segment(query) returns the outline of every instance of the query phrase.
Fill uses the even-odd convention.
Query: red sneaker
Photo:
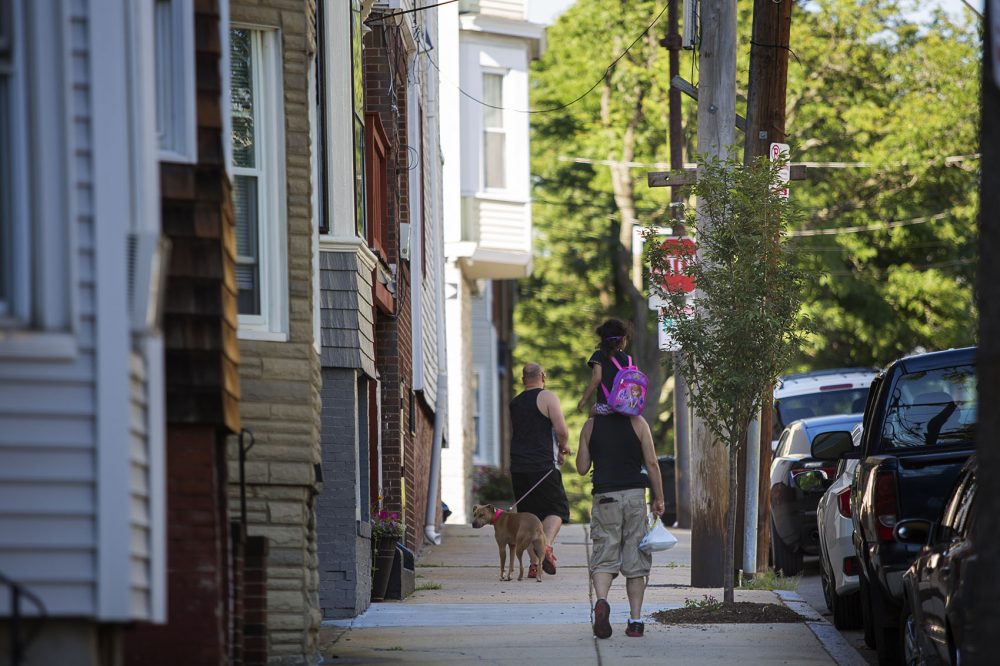
[[[557,559],[554,554],[553,550],[551,546],[546,546],[545,553],[542,565],[543,571],[547,574],[552,575],[556,575],[556,568],[555,563]]]
[[[626,636],[631,637],[643,637],[644,633],[644,623],[630,620],[628,623],[626,630]]]
[[[594,611],[593,632],[596,637],[602,639],[608,639],[612,634],[612,628],[609,620],[610,614],[610,606],[607,601],[603,599],[599,599],[595,604]]]

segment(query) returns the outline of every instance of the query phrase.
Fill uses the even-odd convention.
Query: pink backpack
[[[601,387],[612,410],[620,414],[632,416],[640,415],[644,409],[648,382],[647,376],[632,364],[632,357],[628,356],[628,366],[622,367],[613,354],[610,359],[618,369],[613,381],[611,392],[607,390],[602,382]]]

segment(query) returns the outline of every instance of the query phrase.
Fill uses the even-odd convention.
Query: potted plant
[[[403,534],[403,525],[397,513],[383,510],[373,511],[371,535],[372,539],[373,557],[372,600],[380,600],[384,598],[387,588],[396,552],[396,546]]]

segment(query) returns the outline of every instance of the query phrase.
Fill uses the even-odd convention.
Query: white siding
[[[134,617],[146,617],[150,607],[150,523],[150,485],[149,480],[150,468],[147,425],[148,420],[146,363],[140,354],[133,352],[130,358],[130,485],[130,558],[131,610]]]
[[[472,337],[472,360],[474,368],[479,374],[480,407],[479,412],[479,435],[481,439],[480,448],[481,455],[474,463],[499,466],[501,462],[499,458],[500,445],[499,439],[499,410],[507,407],[499,404],[499,390],[496,329],[492,321],[492,283],[486,280],[484,292],[471,298]]]
[[[95,340],[95,286],[91,122],[87,4],[85,0],[74,0],[70,7],[69,42],[72,91],[68,99],[73,177],[73,230],[67,238],[75,238],[77,341],[77,356],[71,361],[3,360],[0,364],[0,570],[43,598],[50,616],[94,615],[96,574]],[[8,596],[0,594],[0,615],[8,612]],[[60,182],[48,184],[58,189]]]

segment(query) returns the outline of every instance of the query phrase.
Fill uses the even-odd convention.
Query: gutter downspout
[[[447,384],[447,355],[445,343],[444,290],[443,286],[444,278],[442,265],[442,273],[437,283],[437,299],[436,310],[438,366],[436,404],[430,472],[428,484],[425,523],[425,536],[428,542],[439,546],[441,542],[441,535],[436,526],[436,518],[439,501],[438,492],[440,482],[441,452],[445,426],[447,422],[448,389]]]

